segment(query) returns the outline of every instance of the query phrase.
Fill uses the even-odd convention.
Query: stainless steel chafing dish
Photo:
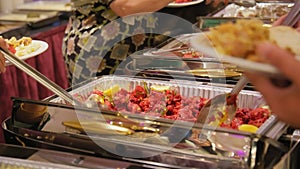
[[[125,74],[130,75],[141,72],[144,74],[155,74],[159,75],[170,74],[174,76],[180,77],[213,78],[226,78],[235,79],[240,77],[243,71],[239,69],[234,65],[220,62],[217,58],[215,58],[205,55],[200,52],[193,50],[190,44],[190,39],[197,35],[192,33],[193,34],[184,34],[170,39],[159,45],[155,48],[143,50],[130,55],[131,62],[128,63],[122,67],[125,71]]]
[[[222,23],[231,21],[232,22],[236,21],[238,19],[251,19],[256,18],[261,20],[266,24],[271,24],[277,19],[281,16],[289,12],[289,11],[292,7],[295,4],[292,2],[271,1],[269,2],[257,2],[255,6],[253,7],[244,7],[234,4],[229,4],[219,11],[215,13],[211,14],[207,16],[199,16],[197,20],[199,21],[195,24],[195,27],[201,30],[206,30],[211,27],[213,27]]]
[[[35,140],[44,144],[58,145],[75,149],[82,152],[99,153],[102,155],[107,153],[113,156],[121,156],[123,160],[127,160],[146,164],[152,163],[191,168],[199,167],[212,168],[266,168],[271,167],[278,163],[283,155],[288,152],[289,148],[274,140],[258,135],[222,128],[215,128],[204,127],[200,125],[194,126],[191,122],[177,121],[156,117],[133,114],[120,115],[120,113],[96,109],[66,105],[62,99],[55,97],[47,98],[48,102],[27,100],[15,98],[13,114],[11,124],[8,128],[23,137]],[[140,84],[153,85],[151,84],[175,86],[180,88],[180,94],[187,96],[197,95],[210,98],[221,93],[231,90],[225,87],[205,85],[199,82],[181,81],[172,80],[165,81],[115,76],[106,76],[92,81],[70,91],[71,95],[80,94],[85,97],[96,87],[98,88],[107,89],[114,84],[117,84],[124,88],[133,87]],[[143,131],[136,131],[125,133],[120,132],[119,128],[112,128],[111,124],[105,122],[116,120],[128,120],[136,125],[141,123],[145,127],[157,129],[158,133],[152,130]],[[258,92],[250,91],[242,91],[239,97],[238,107],[252,107],[263,103],[261,96]],[[28,113],[20,117],[19,111],[23,104],[29,104],[27,103],[46,107],[45,112],[36,120],[36,116],[32,119],[25,117],[31,117]],[[62,125],[67,121],[79,121],[82,129],[68,125]],[[208,130],[211,135],[205,138],[198,134],[202,130]],[[86,128],[87,123],[94,124]]]
[[[249,18],[247,17],[258,18],[267,18],[276,19],[284,15],[289,12],[289,11],[294,4],[294,3],[283,2],[277,1],[279,2],[261,2],[257,3],[254,7],[243,7],[238,5],[232,4],[227,5],[224,9],[213,15],[213,16],[218,17],[244,17]]]
[[[12,13],[4,14],[0,14],[0,21],[3,22],[9,22],[17,24],[23,24],[25,27],[25,24],[32,28],[37,28],[54,23],[54,22],[58,21],[59,17],[60,14],[56,12],[46,12],[28,11],[13,11]]]

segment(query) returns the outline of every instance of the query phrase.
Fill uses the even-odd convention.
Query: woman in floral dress
[[[64,45],[63,50],[68,73],[70,81],[73,85],[91,78],[97,76],[105,75],[114,73],[122,62],[128,61],[127,56],[133,53],[150,47],[154,47],[168,38],[176,35],[184,32],[190,32],[190,27],[179,29],[175,25],[175,29],[170,27],[170,16],[151,12],[159,10],[174,0],[73,0],[74,6],[74,13],[71,17],[65,32]],[[134,15],[130,15],[142,12],[149,12],[144,14]],[[188,24],[186,23],[179,23],[180,26]],[[173,36],[171,32],[176,32]]]

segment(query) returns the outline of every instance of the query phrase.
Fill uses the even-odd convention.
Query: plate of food
[[[296,58],[300,60],[300,33],[291,27],[285,26],[266,27],[261,20],[253,19],[241,19],[234,23],[232,22],[227,22],[212,28],[206,32],[199,33],[191,39],[191,44],[194,49],[213,57],[216,58],[222,62],[230,63],[236,65],[243,70],[262,73],[269,75],[276,76],[281,75],[278,69],[268,63],[268,61],[255,55],[255,49],[256,45],[263,42],[269,42],[289,51],[294,54]]]
[[[23,60],[25,60],[36,56],[44,52],[48,49],[48,43],[45,42],[40,40],[32,40],[32,38],[28,37],[23,37],[19,39],[15,38],[16,37],[12,37],[9,39],[5,39],[9,47],[8,46],[8,50],[16,56]],[[6,61],[6,65],[10,65],[11,63],[8,61]]]
[[[177,8],[178,7],[183,7],[187,6],[194,5],[198,4],[204,1],[205,0],[175,0],[174,2],[170,3],[169,3],[167,7]]]

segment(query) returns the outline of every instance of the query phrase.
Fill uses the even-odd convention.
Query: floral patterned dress
[[[168,38],[170,36],[166,36],[170,26],[166,23],[162,24],[159,20],[155,13],[150,13],[120,18],[108,7],[113,0],[73,0],[75,10],[69,21],[65,34],[63,49],[66,64],[70,83],[76,84],[96,76],[112,74],[116,71],[121,63],[129,61],[127,56],[137,51],[156,46]],[[163,22],[168,21],[168,15],[166,17]]]

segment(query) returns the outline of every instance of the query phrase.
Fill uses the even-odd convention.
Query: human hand
[[[300,78],[299,74],[300,70],[300,63],[291,53],[272,44],[268,43],[258,44],[256,52],[258,56],[262,57],[281,71],[282,74],[292,82],[292,84],[285,88],[281,88],[275,85],[270,81],[270,77],[259,75],[255,73],[245,72],[245,73],[251,82],[256,88],[257,90],[261,92],[272,111],[275,114],[283,121],[295,127],[300,127],[300,118],[298,118],[300,115]]]
[[[0,73],[5,72],[6,68],[5,65],[5,58],[3,54],[3,53],[0,52]],[[0,46],[5,49],[7,48],[7,45],[5,41],[1,36],[0,39]]]
[[[288,14],[281,16],[280,18],[275,21],[272,25],[274,26],[278,26],[282,24],[285,19],[287,15]],[[300,20],[295,24],[297,25],[294,25],[294,28],[300,32]]]

